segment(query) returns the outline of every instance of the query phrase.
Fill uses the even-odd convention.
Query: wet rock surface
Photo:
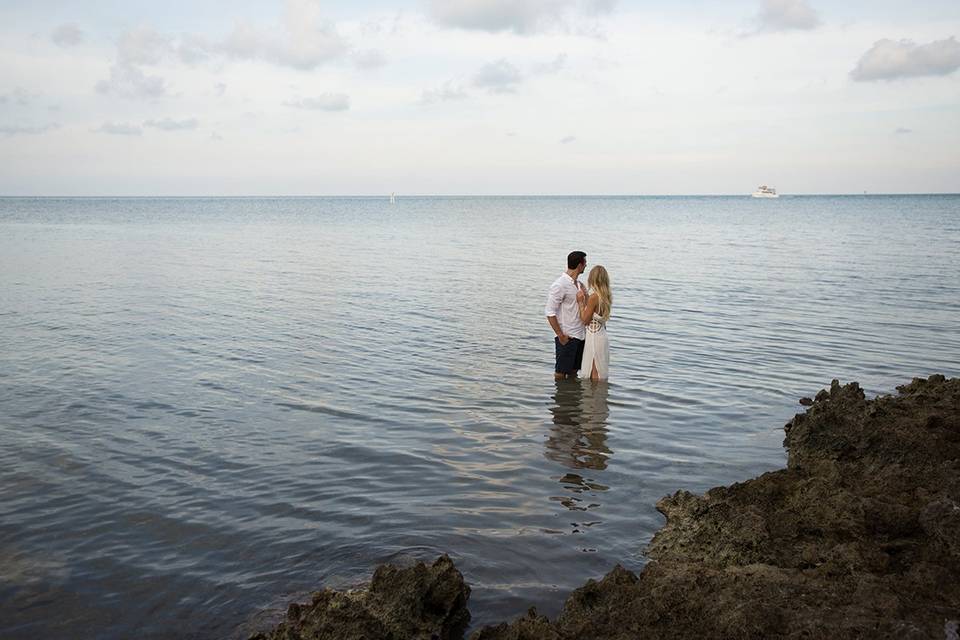
[[[443,555],[429,566],[422,562],[406,569],[384,564],[377,569],[367,589],[343,592],[326,589],[314,594],[310,603],[289,605],[286,620],[271,631],[254,635],[250,640],[370,640],[374,639],[397,640],[449,640],[461,637],[471,617],[466,607],[470,590],[448,556]]]
[[[476,630],[470,640],[536,640],[666,638],[944,638],[960,618],[960,380],[935,375],[898,388],[899,394],[867,400],[858,384],[834,384],[817,394],[806,410],[785,426],[788,468],[700,495],[680,491],[657,502],[667,521],[648,546],[650,561],[639,575],[617,566],[599,581],[591,580],[571,594],[556,620],[551,621],[532,610],[518,620]],[[348,595],[325,591],[316,596],[308,614],[300,610],[267,638],[452,638],[457,631],[443,620],[464,621],[468,587],[456,588],[452,563],[445,556],[432,566],[452,581],[441,587],[427,579],[404,579],[415,585],[394,605],[383,604],[384,576],[375,577],[363,605],[354,605]],[[337,624],[349,625],[350,634],[322,635]],[[404,570],[387,569],[391,577]]]

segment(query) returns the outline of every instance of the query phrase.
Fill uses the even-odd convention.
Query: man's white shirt
[[[585,340],[585,327],[581,320],[577,297],[578,287],[573,278],[566,273],[562,273],[554,282],[549,289],[545,312],[547,317],[553,316],[557,317],[562,332],[567,335],[581,340]]]

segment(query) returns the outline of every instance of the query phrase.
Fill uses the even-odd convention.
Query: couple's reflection
[[[608,399],[608,386],[605,381],[575,380],[557,381],[551,409],[553,426],[546,442],[546,457],[563,465],[569,469],[559,480],[568,493],[563,496],[551,498],[573,511],[587,512],[601,505],[592,500],[600,492],[606,491],[608,487],[596,481],[594,471],[603,471],[612,452],[607,445],[607,426],[609,414]],[[581,526],[590,526],[596,522],[573,523],[576,533]]]

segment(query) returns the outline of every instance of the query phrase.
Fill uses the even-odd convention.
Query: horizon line
[[[280,198],[382,198],[389,199],[393,194],[397,199],[404,198],[633,198],[708,197],[752,198],[751,193],[690,193],[638,194],[535,194],[473,194],[385,193],[380,192],[369,194],[255,194],[233,195],[197,194],[158,194],[136,195],[103,194],[93,195],[57,194],[1,194],[0,199],[189,199],[257,199]],[[780,198],[803,197],[898,196],[959,196],[960,191],[926,192],[865,192],[779,193]]]

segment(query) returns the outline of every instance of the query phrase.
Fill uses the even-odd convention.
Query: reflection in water
[[[589,512],[601,505],[589,500],[599,492],[606,491],[608,487],[594,480],[588,470],[603,471],[607,466],[607,460],[613,452],[607,447],[608,387],[606,381],[574,380],[565,380],[556,382],[556,390],[550,410],[553,417],[553,426],[546,442],[546,457],[574,470],[563,475],[558,481],[570,494],[550,499],[560,503],[571,511]],[[579,533],[582,529],[600,523],[594,520],[572,523],[574,533]]]

